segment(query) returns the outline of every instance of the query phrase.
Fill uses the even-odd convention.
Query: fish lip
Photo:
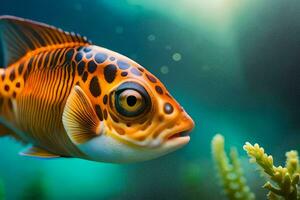
[[[193,129],[195,125],[195,124],[191,117],[190,117],[185,113],[184,119],[183,117],[181,123],[179,126],[180,128],[173,131],[173,133],[169,134],[166,138],[167,141],[169,141],[180,138],[184,138],[189,139],[190,137],[189,135]]]
[[[172,140],[179,138],[190,138],[189,133],[190,135],[191,129],[186,129],[188,130],[184,130],[182,131],[176,132],[170,135],[166,138],[167,141]]]

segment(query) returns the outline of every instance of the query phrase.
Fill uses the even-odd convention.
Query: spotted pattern
[[[100,64],[104,62],[106,61],[104,60],[106,60],[108,56],[106,54],[102,53],[96,53],[95,57],[95,61],[99,64]]]
[[[163,91],[161,87],[159,86],[155,86],[155,89],[158,94],[163,94]]]
[[[151,81],[152,83],[156,83],[157,81],[155,77],[149,74],[146,74],[146,76],[150,82]]]
[[[97,64],[92,60],[88,63],[88,70],[90,73],[94,73],[95,72],[97,68]]]
[[[121,76],[124,77],[128,75],[128,72],[121,72]]]
[[[104,71],[104,76],[105,80],[109,83],[111,83],[115,80],[117,71],[117,67],[113,64],[108,64],[110,65],[105,66]]]
[[[101,93],[101,89],[100,87],[98,78],[95,76],[91,79],[89,87],[89,89],[91,93],[94,97],[98,97]]]
[[[10,89],[9,85],[5,85],[4,88],[6,92],[7,90],[7,93]]]
[[[106,105],[108,101],[108,97],[109,96],[105,95],[103,97],[103,104]]]
[[[86,59],[89,59],[93,57],[93,54],[92,53],[88,53],[86,54],[85,55]]]
[[[79,76],[81,76],[83,74],[85,66],[85,62],[83,61],[81,61],[77,66],[77,71]]]
[[[76,62],[80,62],[82,60],[83,56],[84,55],[80,52],[78,52],[75,57]]]
[[[86,47],[82,50],[86,53],[87,53],[91,51],[92,49],[90,47]]]
[[[139,70],[135,68],[131,68],[130,72],[131,70],[131,74],[132,73],[137,76],[141,76],[142,74]]]
[[[169,103],[165,103],[164,106],[164,112],[167,114],[171,114],[174,110],[173,106]]]
[[[95,108],[96,113],[100,121],[103,121],[103,114],[100,106],[98,105],[96,105]]]
[[[128,69],[130,66],[128,63],[121,60],[119,60],[118,59],[117,64],[119,68],[119,69],[124,70]]]
[[[103,115],[104,119],[107,120],[108,116],[107,110],[105,109],[104,108]]]
[[[12,70],[9,77],[10,81],[14,81],[15,77],[15,70]]]
[[[85,71],[82,76],[82,81],[85,82],[86,82],[86,81],[88,77],[88,73]]]

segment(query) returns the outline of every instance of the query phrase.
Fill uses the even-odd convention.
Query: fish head
[[[94,159],[107,162],[134,162],[147,160],[159,157],[182,147],[188,143],[190,139],[189,132],[193,129],[194,123],[192,119],[174,98],[170,94],[164,85],[154,75],[138,64],[126,57],[123,57],[114,63],[117,67],[118,66],[115,79],[102,90],[106,95],[106,104],[102,105],[104,112],[104,119],[101,128],[101,135],[97,138],[91,141],[89,149],[93,149],[94,152],[88,152]]]

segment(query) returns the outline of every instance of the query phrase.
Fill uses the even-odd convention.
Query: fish
[[[18,154],[35,158],[76,158],[99,162],[118,163],[128,163],[144,161],[154,159],[174,151],[186,145],[190,140],[190,133],[194,126],[194,121],[174,98],[170,94],[161,81],[141,65],[129,58],[111,50],[95,45],[85,37],[75,33],[66,31],[43,23],[17,17],[4,15],[0,16],[1,38],[4,66],[0,68],[0,136],[9,136],[27,147]]]

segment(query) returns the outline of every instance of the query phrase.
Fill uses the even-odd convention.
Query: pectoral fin
[[[74,144],[81,144],[86,142],[99,135],[100,133],[99,128],[101,123],[96,114],[90,101],[87,96],[84,92],[79,86],[75,86],[68,98],[65,106],[62,119],[64,127],[68,135]]]
[[[42,149],[38,147],[32,146],[31,146],[27,148],[23,151],[19,153],[20,155],[25,156],[41,158],[57,158],[61,156],[48,152],[47,150]]]

